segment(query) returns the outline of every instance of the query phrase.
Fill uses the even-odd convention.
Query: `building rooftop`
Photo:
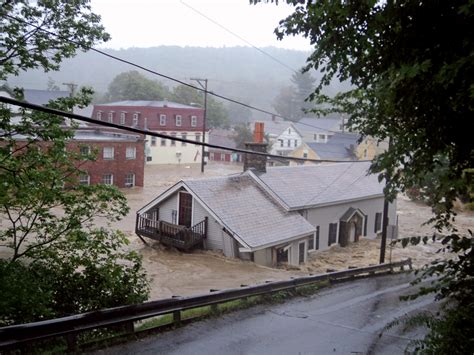
[[[242,174],[226,177],[211,178],[196,180],[187,180],[183,183],[211,210],[221,219],[224,224],[251,248],[259,248],[267,245],[313,233],[315,228],[297,212],[287,212],[273,200],[267,197],[265,193],[246,172]]]
[[[307,132],[311,134],[318,133],[330,133],[334,131],[340,131],[341,129],[340,125],[342,124],[342,118],[334,115],[335,116],[327,116],[319,118],[301,118],[295,125],[300,132]]]
[[[360,135],[353,133],[341,133],[336,133],[329,137],[327,143],[307,143],[307,146],[311,149],[318,155],[320,159],[324,159],[353,160],[357,160],[354,150],[357,146]]]
[[[95,105],[98,106],[120,106],[127,107],[125,106],[132,107],[158,107],[162,108],[167,107],[173,108],[192,109],[204,110],[200,107],[182,104],[170,101],[160,101],[138,100],[126,100],[122,101],[100,104]]]
[[[314,207],[320,205],[342,203],[349,200],[382,196],[384,183],[379,181],[376,174],[367,175],[371,162],[349,162],[347,163],[338,163],[302,166],[268,168],[266,173],[254,175],[271,196],[280,201],[287,209],[292,210]]]
[[[95,129],[93,130],[79,130],[81,129],[75,131],[74,140],[79,141],[103,141],[118,142],[122,141],[125,142],[134,142],[138,141],[142,138],[138,135],[126,134],[118,132],[107,132]]]

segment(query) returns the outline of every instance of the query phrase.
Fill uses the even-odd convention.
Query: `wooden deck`
[[[137,214],[136,227],[135,231],[138,236],[150,238],[158,241],[166,245],[175,247],[178,249],[186,251],[199,246],[207,236],[207,218],[193,226],[188,228],[184,226],[172,224],[161,220],[153,220]]]

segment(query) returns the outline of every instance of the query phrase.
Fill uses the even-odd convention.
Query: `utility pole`
[[[202,130],[202,142],[205,143],[206,124],[207,106],[207,92],[208,79],[196,78],[191,78],[191,80],[193,80],[197,82],[204,90],[204,112]],[[201,169],[201,173],[204,173],[205,157],[205,147],[206,146],[202,145]]]
[[[70,96],[73,97],[75,93],[76,87],[79,85],[74,83],[70,82],[72,83],[62,83],[62,85],[64,85],[68,87],[70,92]]]
[[[384,196],[383,216],[382,229],[382,235],[380,252],[380,256],[379,263],[382,264],[385,262],[385,256],[386,246],[387,236],[388,224],[389,220],[388,215],[389,202],[387,196]],[[390,152],[392,144],[392,141],[389,137],[388,148],[388,152]],[[388,177],[386,177],[386,186],[389,182]]]

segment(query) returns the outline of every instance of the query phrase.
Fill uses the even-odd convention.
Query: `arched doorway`
[[[339,244],[343,247],[347,246],[351,242],[358,242],[360,237],[362,234],[362,230],[364,218],[363,212],[359,210],[351,207],[344,214],[340,219],[339,238]]]

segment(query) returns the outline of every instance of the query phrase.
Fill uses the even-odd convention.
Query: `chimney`
[[[264,124],[260,122],[256,122],[254,132],[254,142],[249,142],[245,143],[245,149],[248,150],[265,153],[267,152],[267,144],[263,143],[264,131]],[[266,156],[257,155],[251,154],[246,153],[244,157],[244,171],[251,169],[261,173],[265,173],[267,160]]]

